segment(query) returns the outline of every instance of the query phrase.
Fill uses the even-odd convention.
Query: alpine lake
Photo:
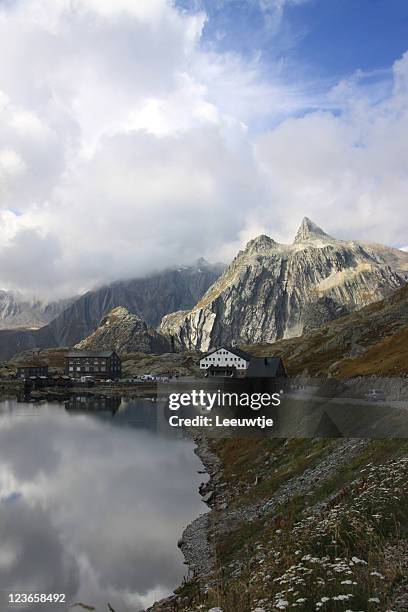
[[[170,427],[162,406],[152,398],[89,397],[75,396],[62,403],[44,401],[37,403],[14,399],[0,400],[0,610],[68,610],[75,602],[106,611],[108,602],[117,611],[138,611],[171,593],[181,582],[187,570],[177,543],[188,523],[207,510],[197,490],[203,476],[197,473],[203,466],[194,452],[194,442],[179,429]],[[12,593],[64,594],[65,603],[9,604]]]

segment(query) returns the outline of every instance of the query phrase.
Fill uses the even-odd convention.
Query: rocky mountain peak
[[[85,350],[108,350],[113,349],[121,353],[139,352],[152,353],[161,353],[170,351],[170,344],[168,340],[147,325],[143,318],[136,314],[129,312],[125,307],[119,306],[111,310],[101,321],[97,329],[89,336],[76,345],[75,348]]]
[[[205,351],[211,346],[219,346],[234,341],[246,343],[261,342],[272,342],[278,339],[298,336],[330,320],[346,314],[385,297],[407,282],[408,254],[393,248],[376,245],[366,245],[357,241],[338,240],[331,237],[309,219],[304,218],[293,245],[279,244],[267,236],[262,235],[249,242],[245,250],[240,252],[224,273],[190,311],[180,311],[164,316],[160,329],[164,335],[172,336],[178,346]]]
[[[296,243],[311,239],[318,238],[327,238],[331,239],[331,237],[326,233],[316,224],[307,217],[304,217],[298,230],[295,238],[294,243]]]
[[[109,312],[107,316],[102,319],[100,325],[106,324],[118,319],[122,318],[123,319],[129,316],[133,317],[135,321],[138,320],[146,325],[142,318],[135,314],[131,315],[127,308],[119,306],[114,308]]]
[[[210,267],[210,265],[208,261],[205,258],[201,257],[195,261],[195,267],[200,268],[205,268]]]
[[[275,240],[268,236],[264,234],[262,234],[251,240],[247,244],[245,248],[245,253],[253,254],[262,253],[266,252],[274,248],[277,244]]]

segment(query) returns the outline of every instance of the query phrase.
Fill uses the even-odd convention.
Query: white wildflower
[[[379,577],[380,579],[384,579],[384,576],[380,573],[376,571],[372,571],[371,573],[370,571],[370,575],[375,577]]]
[[[360,564],[367,565],[367,562],[363,560],[358,558],[358,557],[353,556],[352,559],[352,561],[356,564]]]

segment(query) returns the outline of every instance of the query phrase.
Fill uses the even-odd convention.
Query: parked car
[[[83,383],[90,382],[94,382],[94,380],[92,376],[86,375],[80,377],[80,382]]]
[[[365,394],[364,398],[370,401],[385,401],[386,398],[385,393],[383,389],[371,389]]]

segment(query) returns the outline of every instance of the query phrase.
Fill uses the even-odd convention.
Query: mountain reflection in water
[[[137,610],[170,593],[179,583],[186,570],[176,543],[187,523],[205,510],[197,491],[201,478],[196,472],[202,465],[194,454],[191,440],[180,438],[180,431],[169,428],[160,405],[148,400],[119,400],[115,398],[98,398],[94,400],[75,398],[65,405],[57,404],[34,405],[10,400],[0,402],[0,590],[65,593],[69,601],[79,601],[105,609],[108,600],[116,610]],[[17,609],[51,610],[49,605]],[[1,610],[8,609],[3,599]]]

